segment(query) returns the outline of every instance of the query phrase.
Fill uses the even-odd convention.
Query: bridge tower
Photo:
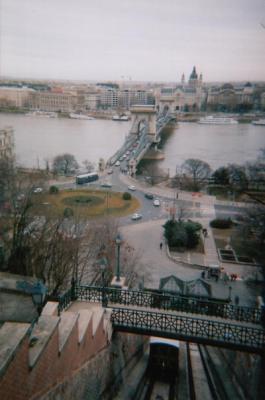
[[[175,112],[176,108],[176,102],[175,95],[173,94],[169,95],[161,95],[159,101],[159,113],[165,116],[166,114],[171,113],[171,114]]]
[[[155,106],[151,105],[135,105],[130,109],[132,116],[132,126],[130,131],[130,135],[131,134],[139,136],[140,135],[140,131],[141,125],[143,122],[145,124],[147,129],[146,134],[150,138],[152,142],[156,142],[156,111]]]

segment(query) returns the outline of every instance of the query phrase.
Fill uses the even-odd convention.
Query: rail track
[[[188,372],[189,400],[251,400],[252,398],[249,393],[247,395],[243,392],[239,383],[236,378],[234,368],[228,364],[222,355],[222,351],[218,348],[203,345],[191,344],[186,344],[187,348],[187,356],[189,360],[188,365]]]
[[[251,400],[255,398],[247,391],[242,389],[242,386],[238,380],[235,371],[233,367],[226,358],[224,350],[214,347],[182,342],[180,348],[181,359],[185,360],[184,365],[179,365],[179,370],[174,381],[168,382],[154,378],[148,369],[145,372],[133,398],[135,400],[232,400]]]

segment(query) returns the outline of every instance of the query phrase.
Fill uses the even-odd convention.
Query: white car
[[[142,218],[142,214],[136,213],[134,213],[131,217],[132,220],[138,220]]]
[[[38,187],[34,189],[33,192],[34,193],[36,194],[44,192],[43,191],[43,189],[39,187]]]
[[[115,164],[115,166],[120,166],[120,162],[118,160]]]
[[[112,187],[112,184],[109,182],[102,182],[101,185],[101,187],[110,188]]]
[[[159,207],[160,205],[160,200],[159,199],[155,199],[153,203],[154,206]]]
[[[128,190],[135,191],[136,189],[137,188],[133,185],[129,185],[131,186],[128,186]]]

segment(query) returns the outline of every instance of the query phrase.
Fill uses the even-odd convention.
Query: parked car
[[[115,166],[120,166],[120,162],[118,160],[115,164]]]
[[[155,199],[153,203],[154,206],[159,207],[160,205],[160,200],[159,199]]]
[[[136,213],[134,213],[131,217],[132,220],[138,220],[142,218],[142,214]]]
[[[133,185],[129,185],[131,186],[128,186],[128,190],[135,191],[136,189],[137,188]]]
[[[113,169],[108,169],[107,172],[107,174],[112,174],[113,173]]]
[[[152,200],[154,197],[152,193],[145,193],[145,197],[148,199]]]

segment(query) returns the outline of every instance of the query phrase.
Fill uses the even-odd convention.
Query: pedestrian
[[[238,305],[239,305],[239,300],[240,302],[239,296],[236,295],[235,298],[235,304]]]
[[[160,242],[160,250],[162,250],[163,244],[164,243]]]

